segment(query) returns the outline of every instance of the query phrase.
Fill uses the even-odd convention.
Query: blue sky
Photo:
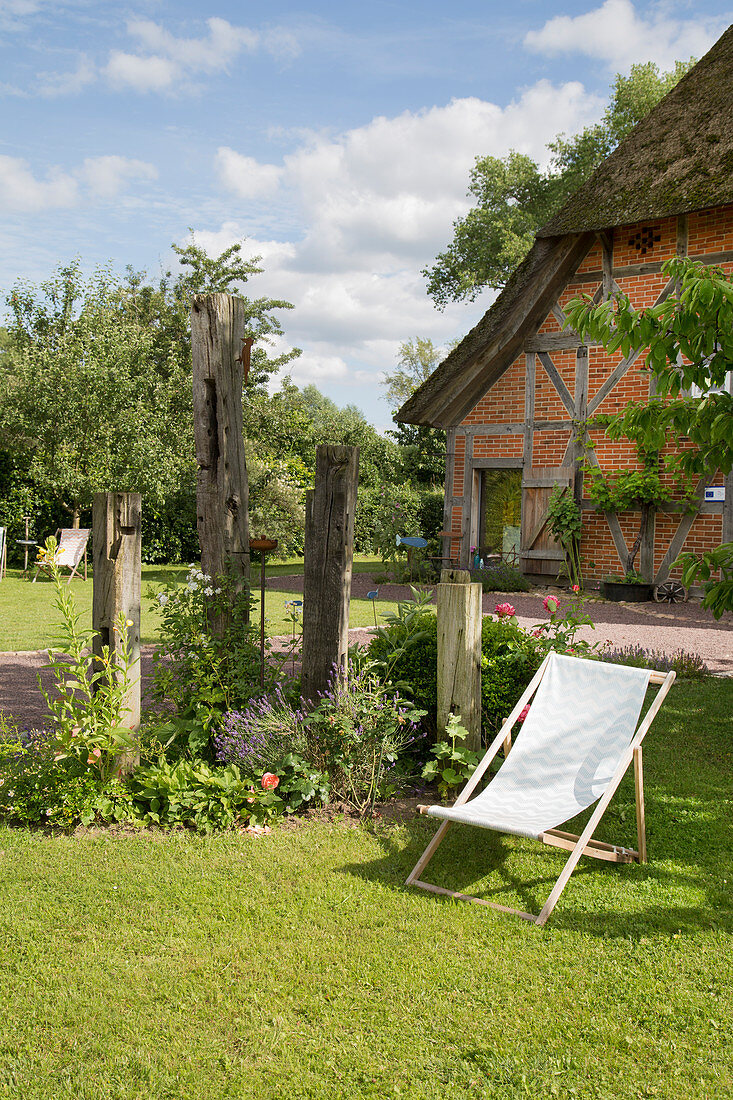
[[[701,55],[733,20],[732,7],[709,0],[568,2],[469,0],[352,4],[323,2],[209,3],[143,1],[126,6],[82,0],[0,0],[0,285],[6,292],[18,276],[38,280],[77,253],[87,269],[110,260],[121,272],[128,263],[153,275],[172,264],[171,241],[184,242],[189,225],[210,252],[246,237],[245,251],[263,256],[264,273],[248,283],[251,294],[287,298],[297,307],[283,317],[288,343],[304,349],[291,374],[298,384],[313,381],[338,403],[356,402],[382,428],[390,419],[379,388],[380,371],[393,368],[400,342],[418,334],[442,343],[467,331],[489,305],[492,296],[437,312],[427,297],[420,270],[449,242],[453,220],[467,210],[468,173],[477,154],[503,155],[513,147],[543,160],[546,143],[560,131],[574,132],[601,115],[614,74],[647,59],[669,68],[675,59]]]

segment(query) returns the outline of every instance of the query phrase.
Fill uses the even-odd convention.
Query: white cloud
[[[76,179],[59,169],[50,169],[45,179],[37,179],[33,174],[27,162],[20,158],[0,156],[0,207],[17,212],[35,212],[53,208],[69,207],[77,203],[78,189]]]
[[[309,381],[358,388],[360,400],[375,400],[379,372],[393,367],[401,341],[420,334],[440,345],[466,331],[489,305],[490,295],[480,304],[457,304],[441,315],[427,296],[420,271],[450,240],[453,220],[469,208],[466,189],[476,155],[504,155],[513,147],[544,162],[547,144],[561,129],[572,133],[598,118],[605,104],[574,81],[557,87],[544,80],[523,90],[517,99],[503,108],[477,98],[456,99],[446,105],[375,120],[338,135],[315,132],[300,135],[300,145],[284,159],[282,167],[259,162],[226,146],[217,150],[213,170],[232,193],[231,216],[218,230],[196,233],[197,242],[216,255],[245,235],[244,224],[252,224],[251,200],[278,186],[278,202],[290,222],[297,220],[303,229],[286,240],[249,238],[244,254],[262,256],[263,274],[250,278],[248,293],[287,299],[297,307],[282,317],[289,344],[303,347],[304,355],[292,365],[292,376],[299,385]]]
[[[203,38],[177,38],[159,25],[149,20],[130,20],[127,25],[128,33],[139,40],[142,46],[153,53],[167,57],[178,65],[183,70],[191,72],[213,72],[225,67],[244,49],[253,49],[258,45],[259,35],[248,28],[234,26],[224,19],[214,17],[207,20],[209,35]]]
[[[129,181],[157,179],[158,171],[153,165],[139,160],[116,155],[107,155],[85,159],[81,168],[77,174],[87,185],[92,196],[102,199],[109,199],[117,196],[124,188]]]
[[[241,199],[251,199],[271,195],[278,188],[283,168],[269,164],[261,164],[253,158],[239,154],[230,148],[222,146],[218,149],[215,161],[216,170],[224,187]]]
[[[547,21],[540,30],[528,32],[523,43],[533,51],[552,56],[568,53],[578,53],[605,61],[611,71],[626,70],[634,63],[653,60],[663,69],[670,69],[676,60],[686,60],[691,56],[703,56],[727,26],[728,20],[707,18],[698,15],[686,20],[671,18],[668,7],[661,5],[646,16],[638,15],[631,0],[606,0],[600,7],[578,16],[558,15]]]
[[[30,15],[35,14],[39,7],[37,0],[0,0],[0,28],[7,31],[15,31],[23,29],[25,25],[24,20]]]
[[[427,296],[420,271],[450,240],[453,220],[469,208],[466,192],[470,170],[477,155],[504,155],[513,147],[544,161],[547,143],[559,130],[576,131],[599,117],[604,104],[575,81],[557,87],[544,80],[526,89],[505,108],[474,98],[455,100],[446,105],[374,120],[337,136],[321,133],[301,134],[299,147],[285,157],[282,167],[260,163],[229,148],[219,150],[214,161],[215,172],[233,193],[232,216],[219,230],[196,234],[197,242],[216,254],[244,235],[242,219],[251,217],[249,203],[262,183],[262,192],[279,182],[279,202],[289,202],[304,228],[299,237],[283,241],[248,239],[244,252],[262,255],[263,274],[250,279],[251,294],[285,298],[297,307],[282,317],[289,343],[303,347],[304,355],[291,366],[294,381],[352,387],[367,404],[378,395],[379,372],[393,367],[401,341],[420,334],[440,344],[468,330],[491,301],[488,294],[481,304],[457,304],[441,315]]]
[[[128,87],[141,93],[167,91],[174,85],[180,76],[179,67],[169,59],[156,56],[143,57],[119,51],[113,51],[104,71],[113,87],[119,88]]]
[[[75,71],[68,73],[38,73],[38,94],[45,97],[50,98],[70,94],[76,94],[96,79],[96,69],[86,56],[81,55]]]
[[[141,52],[112,51],[104,71],[111,84],[116,88],[128,87],[141,93],[175,91],[187,85],[192,76],[226,71],[234,59],[244,50],[253,51],[262,43],[258,32],[245,27],[238,27],[221,18],[214,17],[207,20],[208,35],[198,38],[186,38],[176,37],[163,27],[151,20],[135,19],[128,21],[127,28],[129,35],[138,41]]]
[[[75,207],[82,201],[107,200],[119,195],[129,181],[157,178],[157,170],[151,165],[138,160],[112,155],[85,159],[80,167],[66,171],[58,167],[49,168],[44,178],[36,177],[28,163],[20,158],[0,156],[0,205],[6,212],[29,213]]]

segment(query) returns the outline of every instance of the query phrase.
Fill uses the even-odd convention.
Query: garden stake
[[[261,556],[261,602],[260,625],[260,684],[264,688],[265,676],[265,554],[277,548],[279,540],[263,538],[249,539],[249,548],[259,551]]]
[[[376,602],[375,602],[379,595],[379,589],[378,589],[367,592],[367,598],[371,600],[373,609],[374,621],[375,628],[377,627],[376,612]]]

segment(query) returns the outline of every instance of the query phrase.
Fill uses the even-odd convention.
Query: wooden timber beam
[[[575,415],[574,401],[567,388],[560,374],[549,355],[545,352],[539,352],[538,355],[544,369],[566,409],[570,413],[571,417]]]
[[[615,279],[661,273],[663,261],[648,262],[614,267],[611,273]],[[695,260],[707,266],[715,266],[727,263],[733,262],[733,251],[724,251],[696,256]],[[577,274],[567,279],[567,285],[577,285],[603,279],[603,268]]]

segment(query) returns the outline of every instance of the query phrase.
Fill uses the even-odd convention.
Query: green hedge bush
[[[482,623],[482,735],[486,743],[500,727],[541,663],[543,654],[539,652],[533,638],[520,628],[505,619],[498,620],[484,616]],[[437,727],[437,620],[434,611],[428,609],[420,616],[420,639],[405,650],[395,663],[392,677],[427,713],[426,723],[431,734],[435,734]],[[388,626],[375,637],[369,647],[369,657],[384,661],[390,648],[387,638],[398,643],[404,639],[404,628],[398,624]]]

